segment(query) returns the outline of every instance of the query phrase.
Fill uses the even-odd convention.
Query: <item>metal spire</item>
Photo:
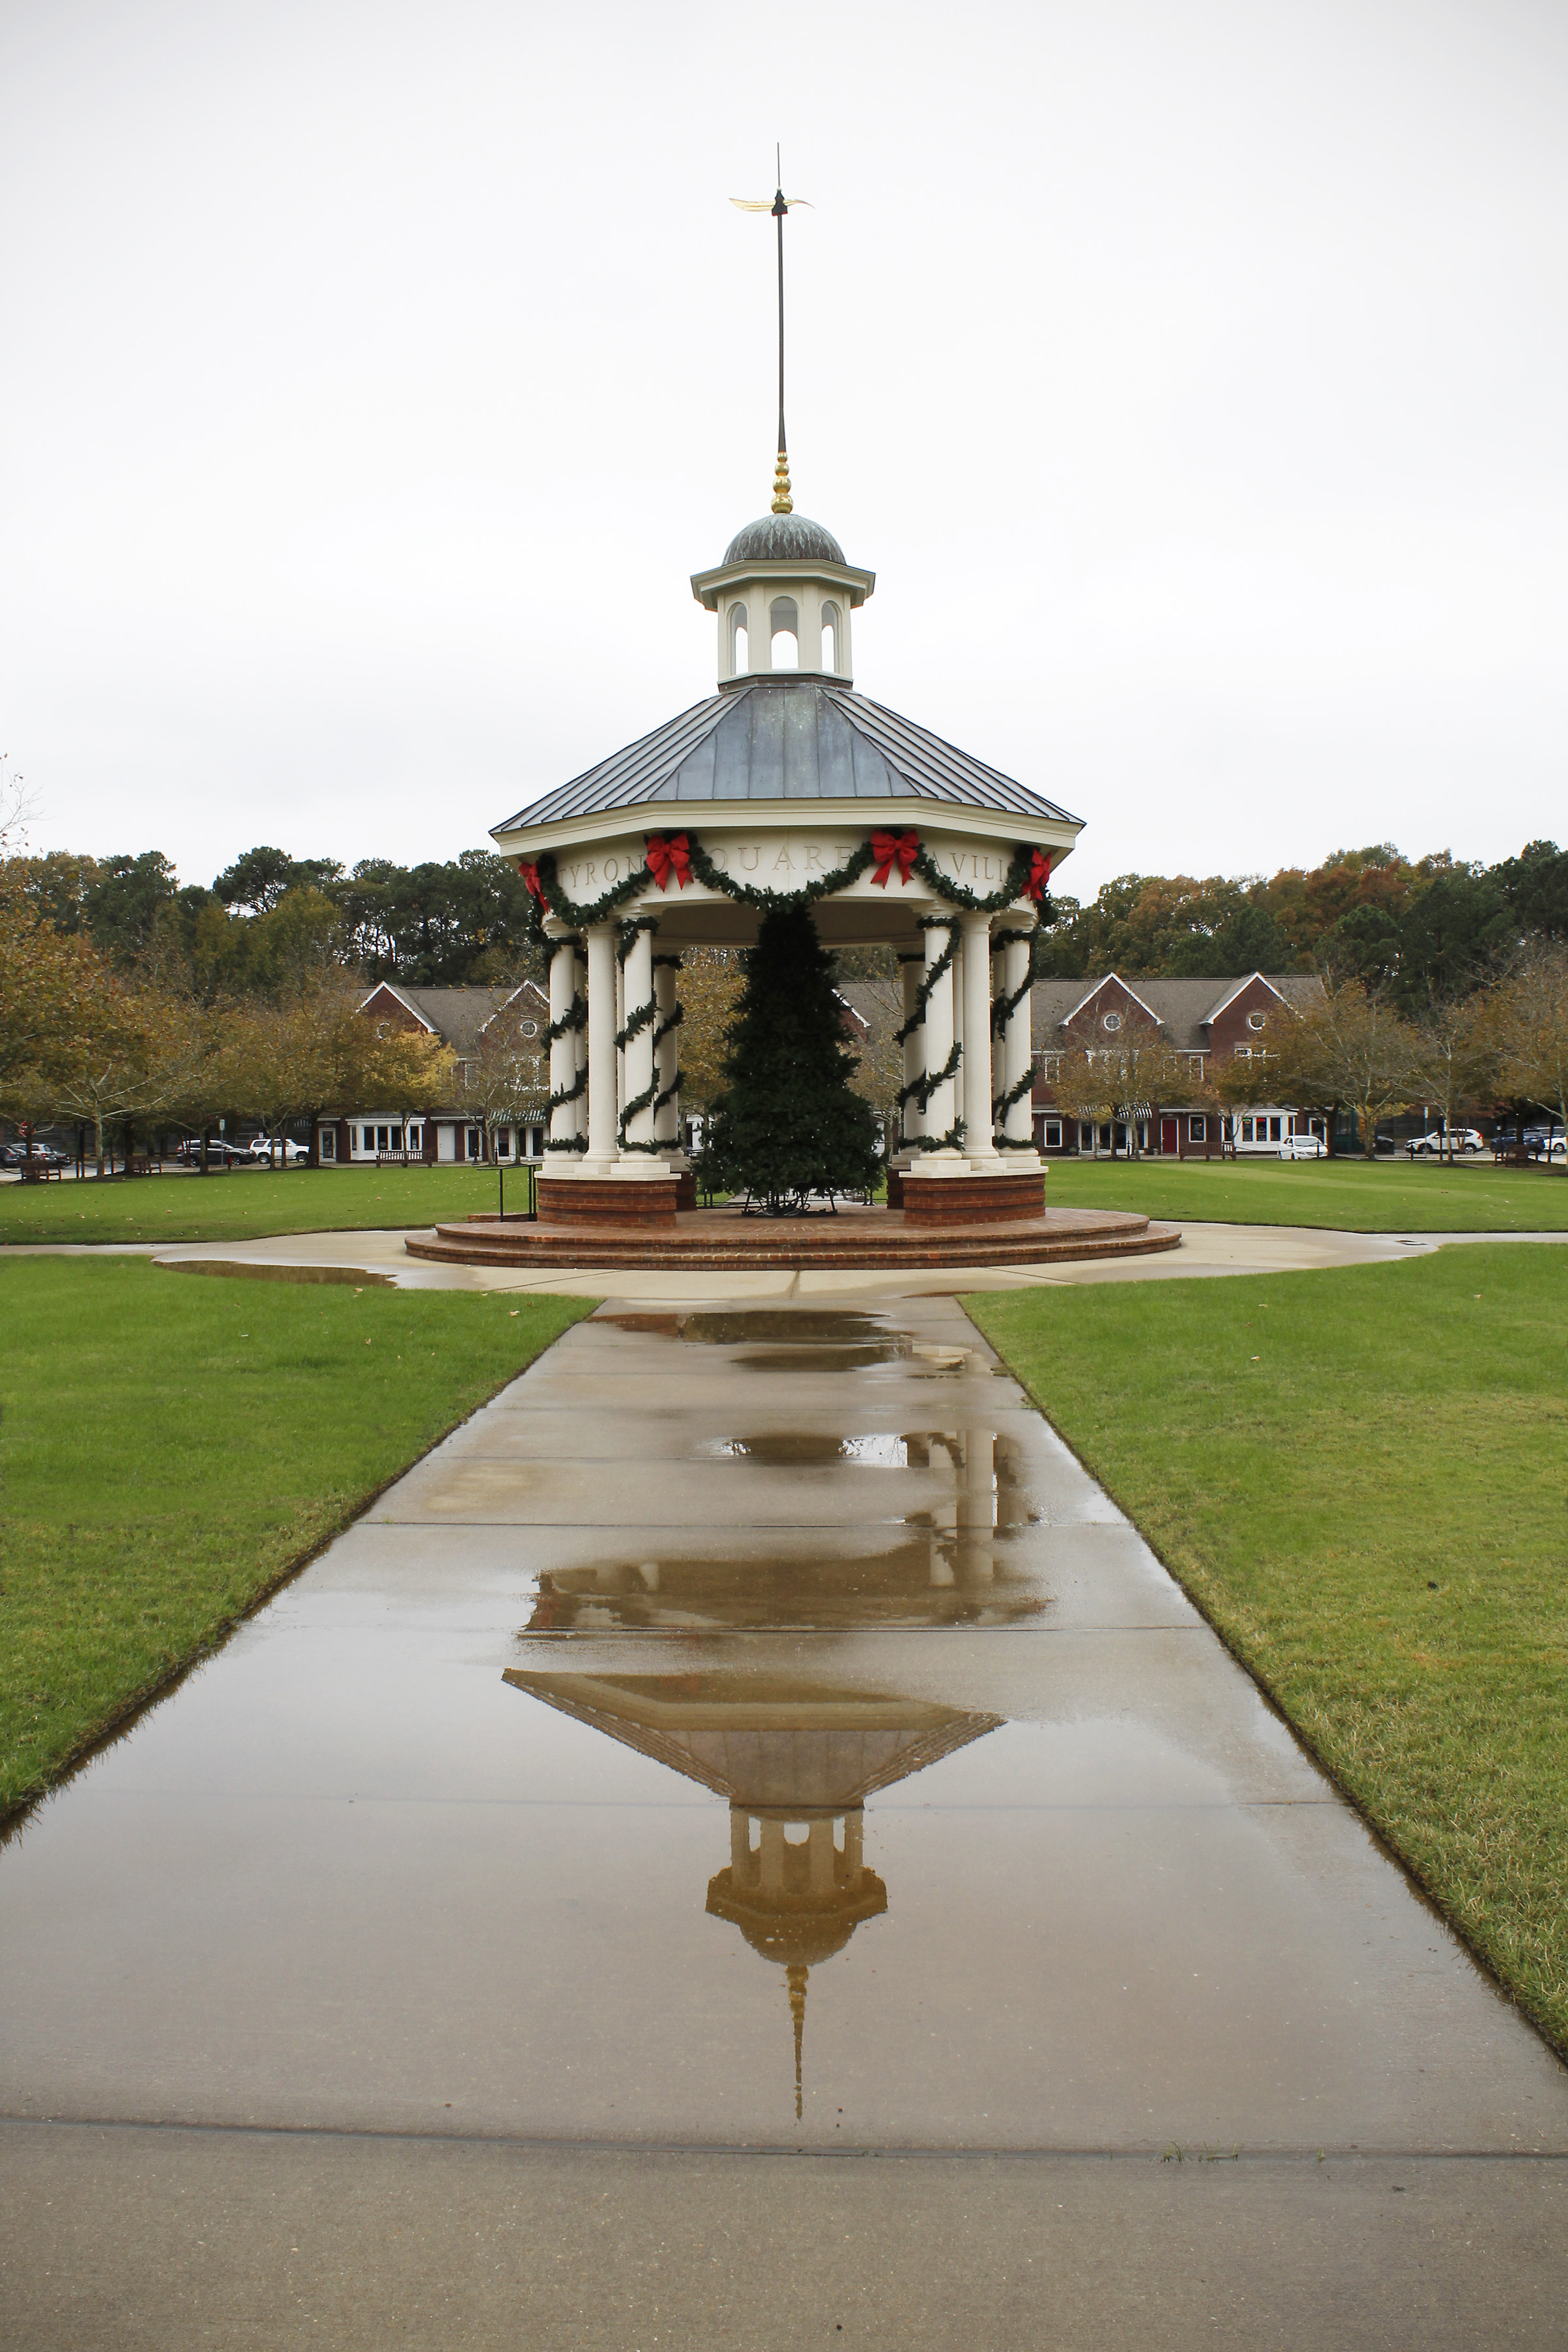
[[[810,208],[808,200],[784,198],[782,188],[782,160],[780,149],[775,148],[777,184],[772,204],[766,200],[730,199],[739,209],[771,215],[776,221],[778,309],[778,414],[777,451],[772,509],[774,513],[790,513],[794,509],[788,468],[784,410],[784,299],[783,233],[784,218],[793,206],[805,204]]]

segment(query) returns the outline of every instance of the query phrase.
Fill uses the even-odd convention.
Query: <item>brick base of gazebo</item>
[[[1133,1214],[1067,1208],[1009,1220],[938,1223],[903,1211],[848,1206],[796,1217],[744,1213],[738,1202],[689,1213],[566,1223],[545,1213],[542,1183],[539,1221],[476,1218],[405,1242],[410,1255],[447,1263],[513,1266],[539,1270],[684,1269],[693,1271],[775,1268],[843,1270],[1018,1265],[1152,1254],[1178,1247],[1181,1231]],[[623,1197],[653,1190],[652,1184],[613,1180],[599,1188]],[[964,1180],[937,1180],[935,1189],[948,1193]],[[586,1183],[569,1179],[571,1190],[587,1190]]]

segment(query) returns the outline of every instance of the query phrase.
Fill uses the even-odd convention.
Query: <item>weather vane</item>
[[[794,510],[788,468],[784,414],[784,315],[783,227],[787,211],[803,204],[811,208],[807,199],[785,199],[782,188],[782,159],[779,148],[775,148],[776,188],[773,201],[731,198],[731,202],[742,210],[772,215],[777,222],[778,348],[779,402],[777,453],[772,511],[784,515]]]

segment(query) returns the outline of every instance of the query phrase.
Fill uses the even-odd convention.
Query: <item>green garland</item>
[[[689,870],[702,885],[732,900],[762,910],[788,908],[813,904],[848,887],[875,862],[870,841],[867,840],[839,866],[791,892],[776,892],[737,881],[716,866],[695,836],[688,833]]]
[[[1026,943],[1030,950],[1023,980],[1012,994],[1001,993],[993,1001],[991,1023],[993,1037],[999,1036],[1012,1013],[1029,993],[1036,980],[1037,943],[1041,935],[1039,931],[1004,930],[994,935],[993,949],[1015,943]]]
[[[940,1070],[927,1073],[900,1091],[900,1102],[911,1098],[917,1101],[922,1117],[931,1096],[939,1087],[956,1075],[961,1067],[963,1050],[961,1042],[955,1040],[946,1062]]]
[[[921,920],[920,927],[922,930],[946,927],[949,934],[945,948],[934,965],[924,971],[917,988],[915,1006],[910,1017],[895,1034],[893,1042],[900,1045],[924,1024],[927,1006],[937,981],[951,969],[955,957],[957,923],[945,918],[928,918]]]
[[[1022,894],[1033,865],[1034,848],[1025,845],[1016,848],[1002,886],[996,892],[982,898],[943,877],[922,843],[915,854],[912,869],[942,898],[970,912],[991,914],[1015,902]]]
[[[814,904],[849,887],[876,862],[869,839],[863,842],[841,866],[793,891],[779,892],[742,882],[716,866],[696,835],[688,831],[688,871],[716,895],[763,910]],[[550,944],[542,925],[545,908],[577,931],[607,919],[616,909],[646,887],[650,877],[646,864],[635,867],[594,902],[574,902],[561,887],[555,854],[545,850],[532,862],[543,900],[530,895],[530,939],[536,944]],[[910,867],[940,898],[968,912],[990,914],[1016,902],[1022,895],[1034,862],[1034,845],[1016,845],[1000,889],[982,897],[943,876],[922,842]],[[1047,898],[1039,903],[1042,925],[1053,911]]]
[[[586,1026],[587,1008],[585,996],[579,991],[574,991],[569,1010],[559,1021],[552,1021],[547,1025],[544,1034],[544,1042],[547,1046],[568,1034],[582,1031]]]

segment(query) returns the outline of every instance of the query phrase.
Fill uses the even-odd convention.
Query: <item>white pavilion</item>
[[[695,1203],[680,1139],[677,1012],[682,949],[752,943],[768,904],[805,892],[825,946],[888,943],[904,975],[904,1106],[888,1199],[913,1221],[950,1224],[1042,1215],[1044,1167],[1031,1142],[1030,950],[1052,872],[1073,849],[1082,823],[1047,798],[854,689],[853,620],[874,591],[875,574],[848,562],[830,531],[794,511],[783,463],[772,511],[738,532],[719,565],[692,577],[692,593],[716,617],[717,691],[494,828],[498,847],[519,863],[552,950],[550,1167],[539,1188],[539,1214],[559,1223],[661,1223]]]

